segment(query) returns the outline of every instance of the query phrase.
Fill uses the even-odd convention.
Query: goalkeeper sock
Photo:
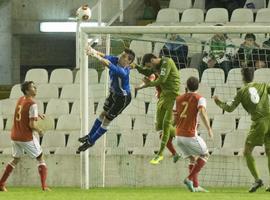
[[[99,118],[96,118],[96,119],[92,127],[92,128],[88,134],[90,136],[92,136],[97,130],[100,126],[101,126],[102,122]]]
[[[104,128],[105,127],[100,126],[95,133],[91,136],[90,137],[90,143],[94,143],[108,130]]]
[[[196,162],[196,163],[188,177],[189,180],[194,180],[195,177],[199,175],[198,174],[203,167],[206,163],[206,160],[202,159],[204,158],[199,157]]]
[[[246,160],[246,162],[249,169],[251,173],[255,180],[256,180],[260,177],[259,176],[255,163],[255,161],[252,155],[251,154],[247,154],[246,156],[245,154]]]

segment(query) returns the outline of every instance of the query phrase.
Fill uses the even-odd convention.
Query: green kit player
[[[258,188],[263,186],[263,182],[260,178],[256,167],[254,158],[252,155],[253,147],[265,145],[265,149],[268,160],[268,164],[269,172],[270,174],[270,114],[269,99],[268,94],[270,94],[270,85],[265,83],[257,83],[253,82],[254,72],[254,68],[243,68],[242,73],[243,81],[245,84],[237,93],[233,101],[230,105],[224,102],[220,101],[218,97],[216,96],[213,97],[217,105],[221,108],[228,112],[231,112],[241,103],[243,107],[251,116],[252,123],[250,129],[250,131],[246,139],[244,150],[244,155],[246,159],[247,165],[255,181],[251,188],[250,188],[249,192],[255,192]],[[265,190],[270,192],[270,186]]]
[[[180,77],[179,72],[173,60],[170,58],[165,57],[159,58],[154,55],[150,53],[151,54],[145,54],[142,60],[142,65],[145,67],[136,66],[137,71],[145,76],[149,76],[154,73],[160,74],[156,80],[152,81],[146,78],[144,79],[145,87],[153,87],[160,86],[161,90],[160,96],[157,104],[156,123],[156,129],[160,134],[162,131],[162,138],[159,153],[149,162],[152,164],[159,164],[160,161],[163,160],[163,151],[166,145],[171,134],[175,134],[175,129],[172,125],[172,112],[175,100],[179,93],[180,85]]]

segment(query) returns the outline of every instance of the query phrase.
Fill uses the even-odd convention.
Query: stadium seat
[[[221,86],[217,86],[214,91],[214,95],[217,95],[221,100],[226,102],[228,101],[232,101],[236,94],[236,87],[230,87],[229,85],[229,87],[225,85]]]
[[[78,132],[70,134],[69,133],[68,140],[66,145],[67,149],[68,147],[71,148],[78,148],[79,145],[80,147],[80,141],[79,143],[78,139],[80,136],[79,130]]]
[[[230,133],[235,130],[236,124],[235,119],[228,115],[215,115],[213,120],[212,127],[214,133],[217,134],[224,135]]]
[[[58,90],[57,86],[50,84],[42,84],[38,85],[37,89],[37,93],[36,98],[42,100],[43,102],[47,102],[52,98],[57,98],[59,97]]]
[[[137,58],[142,58],[144,54],[149,53],[153,52],[152,51],[152,44],[151,42],[135,40],[132,40],[130,44],[130,47],[129,48],[133,50]]]
[[[17,100],[13,99],[2,99],[4,100],[0,100],[1,114],[4,119],[11,117],[13,117],[15,110],[15,108]]]
[[[98,82],[98,75],[97,70],[96,70],[92,68],[88,68],[88,84],[97,84]],[[76,74],[74,82],[75,84],[79,84],[80,82],[80,73],[79,69],[76,73]]]
[[[47,150],[51,152],[55,152],[57,148],[65,147],[65,134],[63,133],[52,132],[44,134],[42,141],[42,147]]]
[[[224,71],[222,69],[218,68],[207,68],[203,73],[201,79],[201,83],[203,83],[209,86],[209,87],[213,87],[213,88],[217,86],[218,85],[224,85],[225,79]]]
[[[222,8],[212,8],[208,10],[206,14],[205,21],[207,23],[227,23],[229,21],[228,12],[226,9]]]
[[[12,99],[17,99],[22,96],[23,96],[23,92],[21,90],[21,84],[17,84],[13,85],[13,86],[11,90],[9,98]]]
[[[232,13],[232,15],[230,21],[230,22],[235,23],[239,23],[239,25],[242,23],[253,23],[254,21],[253,13],[251,9],[243,8],[237,8],[239,9],[235,9]]]
[[[204,133],[200,134],[200,137],[202,137],[206,143],[209,151],[210,153],[216,151],[214,150],[220,149],[222,144],[221,135],[217,134],[214,132],[215,135],[214,136],[212,140],[210,137],[209,137],[207,132],[202,132]]]
[[[204,12],[205,10],[205,0],[195,0],[194,5],[193,3],[193,8],[198,8],[203,10]]]
[[[157,25],[158,24],[163,23],[169,24],[170,22],[170,24],[175,23],[179,23],[179,11],[177,9],[171,8],[166,8],[159,10],[156,20]]]
[[[156,133],[147,133],[146,137],[145,146],[143,147],[150,147],[154,148],[159,149],[160,143],[160,138],[159,134],[155,132]]]
[[[231,155],[231,156],[236,155],[242,155],[243,153],[243,149],[245,142],[246,137],[246,133],[238,133],[232,132],[234,133],[230,133],[225,136],[224,143],[222,148],[221,154],[223,150],[224,151],[229,151],[230,149]]]
[[[4,123],[3,118],[0,114],[0,130],[2,133],[2,131],[4,128]],[[1,134],[1,133],[0,133],[0,134]]]
[[[250,116],[245,116],[247,117],[241,117],[239,120],[238,126],[236,132],[239,133],[243,133],[247,134],[249,132],[251,124],[252,124],[252,122],[250,118]]]
[[[45,114],[53,118],[57,118],[62,115],[68,115],[69,113],[69,104],[66,100],[62,99],[50,99],[47,105],[46,112]]]
[[[0,152],[7,148],[9,148],[13,145],[11,145],[11,141],[10,134],[5,133],[1,133],[0,136]]]
[[[259,68],[261,69],[257,69],[254,73],[254,80],[255,82],[259,82],[270,83],[270,68]]]
[[[142,78],[143,80],[144,75],[140,74],[137,70],[131,70],[130,73],[130,82],[131,86],[135,86],[131,89],[133,89],[132,93],[134,91],[134,87],[135,87],[141,84],[142,82]]]
[[[72,105],[71,112],[70,114],[75,115],[80,115],[80,100],[75,100]],[[88,105],[89,115],[94,115],[94,110],[95,112],[94,107],[94,103],[91,101],[89,101]]]
[[[44,105],[43,101],[36,99],[35,102],[37,103],[38,111],[39,114],[44,114]]]
[[[13,124],[13,119],[14,121],[13,116],[11,116],[6,119],[6,123],[4,129],[3,134],[10,134],[11,132],[11,131]]]
[[[209,118],[213,119],[215,115],[221,115],[223,111],[222,110],[222,109],[217,106],[213,99],[208,99],[207,102],[206,108],[208,116],[209,116]]]
[[[64,69],[57,69],[53,70],[50,76],[50,78],[49,83],[52,84],[56,85],[58,87],[63,87],[63,85],[68,84],[72,84],[73,82],[73,74],[71,70],[70,69],[66,69],[62,68]]]
[[[62,91],[60,97],[61,99],[65,99],[70,102],[70,101],[74,102],[72,101],[76,100],[80,98],[80,85],[78,84],[71,84],[69,85],[64,85],[62,89]]]
[[[140,101],[145,102],[151,102],[151,100],[156,93],[156,91],[155,87],[146,87],[148,88],[144,88],[140,90],[137,92],[137,96],[134,98],[136,98]]]
[[[112,131],[107,131],[109,132],[106,134],[106,147],[111,148],[116,148],[119,144],[119,142],[120,134],[114,133],[110,132]]]
[[[198,93],[207,99],[211,99],[212,96],[211,89],[207,84],[201,83],[200,83],[198,91]]]
[[[253,12],[257,12],[259,9],[267,7],[266,6],[266,1],[264,0],[247,0],[244,6],[244,8],[247,8],[252,9]],[[254,8],[250,7],[251,2],[253,4]]]
[[[100,83],[95,83],[97,84],[93,84],[89,85],[88,89],[89,97],[90,97],[96,102],[104,101],[107,95],[107,91],[109,91],[108,85]]]
[[[184,69],[180,69],[180,79],[181,83],[186,84],[187,79],[192,76],[198,78],[199,80],[199,73],[197,69],[195,68],[182,68]]]
[[[239,88],[243,86],[243,84],[241,72],[241,68],[235,68],[233,69],[232,69],[229,71],[226,83],[229,87],[234,87]]]
[[[58,118],[58,122],[56,127],[56,131],[61,131],[67,133],[65,134],[69,134],[75,132],[79,132],[79,131],[81,128],[81,121],[79,115],[63,115]]]
[[[192,1],[190,0],[184,0],[178,1],[180,0],[170,0],[169,7],[170,8],[177,9],[179,13],[183,13],[183,11],[192,7]]]
[[[184,11],[181,18],[181,23],[190,23],[194,24],[203,23],[204,21],[204,14],[203,10],[196,8],[191,8],[193,9],[188,9],[184,10]]]
[[[134,131],[141,132],[139,133],[144,133],[155,132],[155,119],[153,118],[149,118],[149,117],[145,115],[139,116],[141,115],[137,115],[135,120],[134,123]]]
[[[263,9],[259,9],[257,12],[256,16],[255,23],[269,23],[270,21],[270,8],[261,8]]]
[[[242,106],[240,103],[237,108],[232,112],[229,112],[231,113],[225,111],[224,113],[225,115],[229,115],[237,119],[241,118],[242,117],[247,117],[248,115],[248,114]]]
[[[46,69],[36,68],[35,69],[31,69],[27,71],[25,78],[25,81],[34,81],[35,84],[47,84],[48,82],[48,73]]]
[[[142,134],[138,134],[140,133],[136,134],[121,134],[120,141],[118,147],[132,148],[137,147],[143,147],[143,138]]]

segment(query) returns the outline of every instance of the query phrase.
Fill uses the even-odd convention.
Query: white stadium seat
[[[207,23],[225,23],[229,21],[228,18],[229,20],[228,11],[226,9],[222,8],[212,8],[208,10],[206,14],[205,21]]]
[[[232,13],[232,15],[230,21],[230,22],[237,23],[253,23],[254,21],[253,13],[252,10],[245,8],[237,8],[239,9],[235,9]]]
[[[183,11],[192,7],[192,1],[190,0],[180,0],[182,1],[176,0],[170,0],[169,7],[170,8],[176,9],[180,12],[178,13],[182,13]]]
[[[25,81],[32,81],[36,84],[47,84],[48,82],[48,73],[46,69],[36,68],[34,69],[32,69],[28,70],[25,77]]]
[[[56,86],[61,87],[66,84],[72,84],[73,82],[73,74],[71,70],[66,68],[62,68],[64,69],[57,69],[53,70],[50,76],[50,80],[49,83],[51,84],[58,85]]]
[[[184,10],[184,11],[181,18],[181,23],[195,23],[193,24],[203,23],[204,21],[204,15],[203,10],[195,8],[191,8],[193,9],[188,9]]]
[[[164,8],[159,11],[156,19],[156,23],[178,23],[179,21],[179,13],[177,9],[171,8]]]

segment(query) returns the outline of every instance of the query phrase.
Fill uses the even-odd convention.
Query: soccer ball
[[[76,14],[77,19],[80,20],[85,21],[90,20],[91,16],[91,10],[88,5],[85,5],[81,6],[81,7],[77,9]]]

